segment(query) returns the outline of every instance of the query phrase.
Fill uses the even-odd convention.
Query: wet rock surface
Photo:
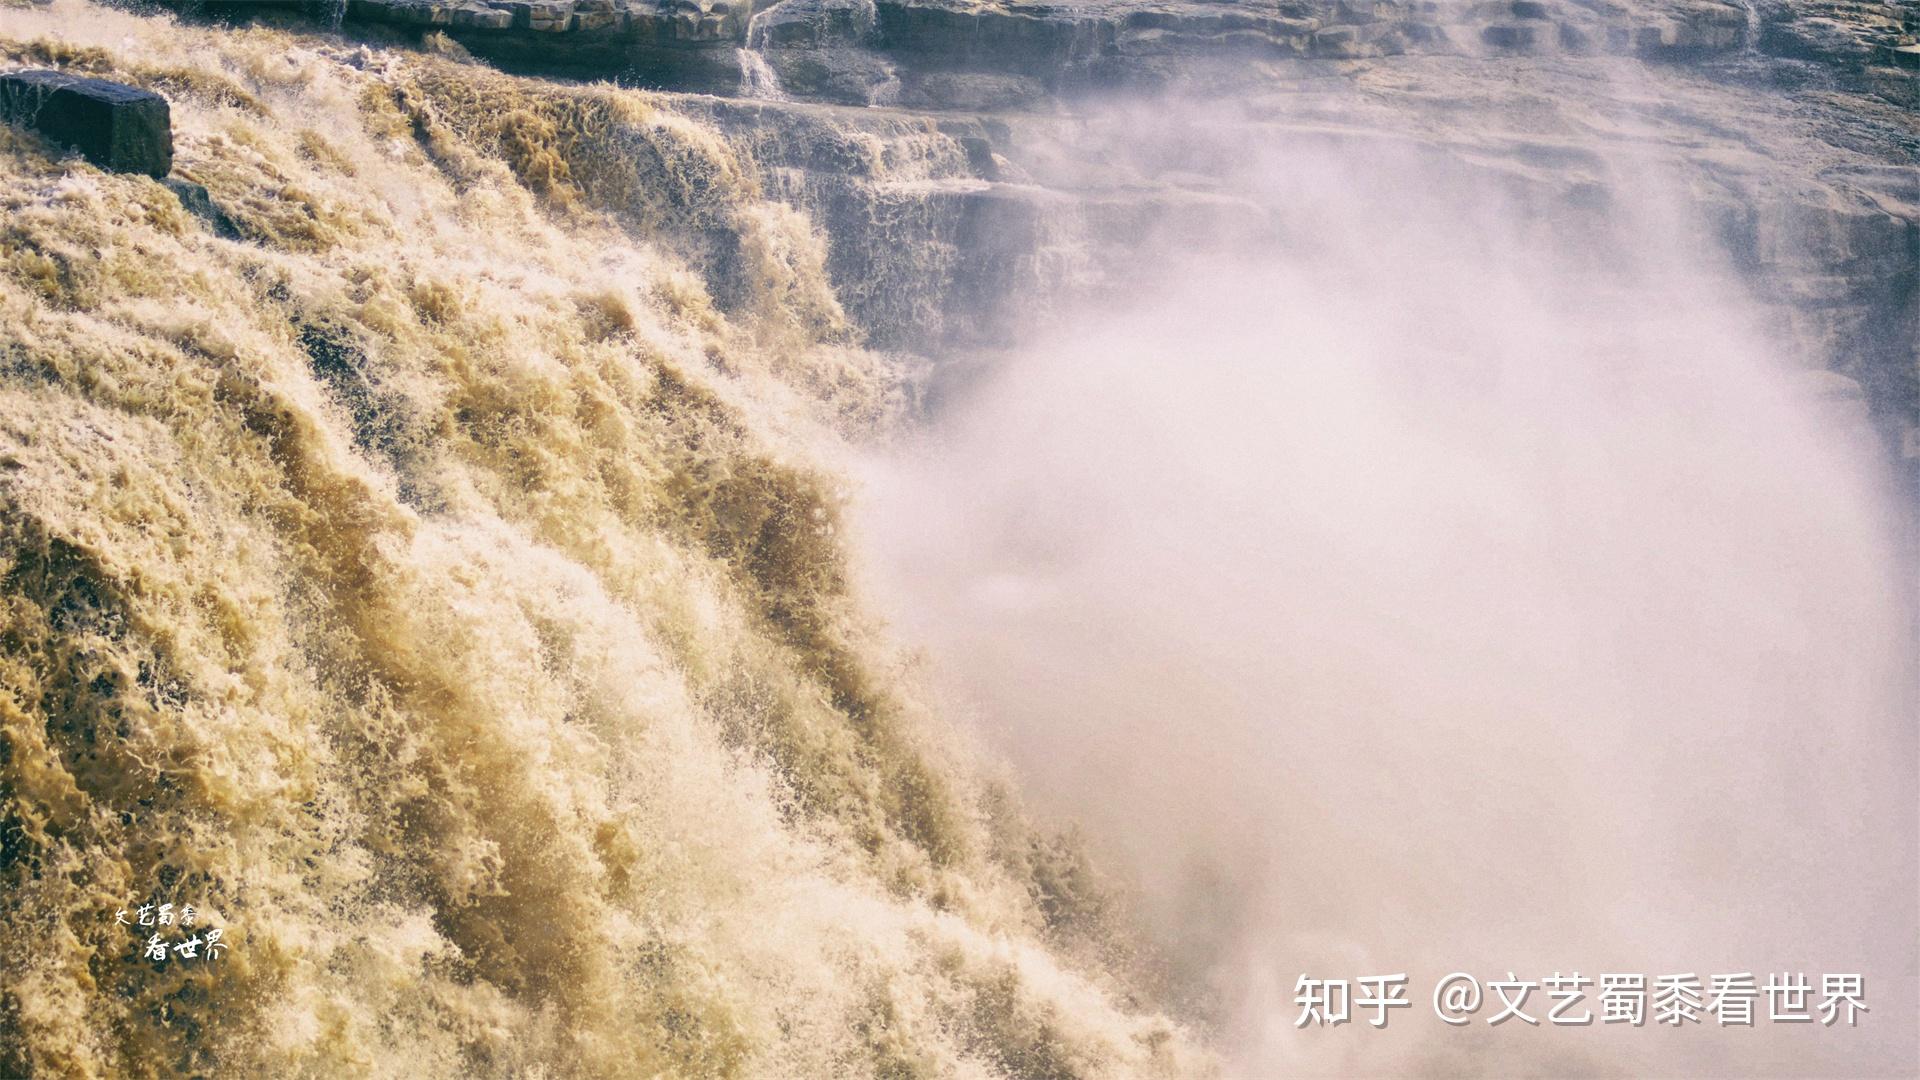
[[[982,93],[957,74],[1033,80],[1036,90],[1159,83],[1221,58],[1353,60],[1411,55],[1486,56],[1636,56],[1659,61],[1741,54],[1825,63],[1849,75],[1856,87],[1910,101],[1920,5],[1843,0],[1309,0],[1082,0],[1072,5],[1012,0],[351,0],[305,4],[309,16],[418,33],[442,31],[476,53],[531,67],[584,72],[667,88],[690,89],[702,65],[674,52],[725,52],[738,46],[771,51],[827,53],[775,66],[817,69],[887,68],[891,78],[816,79],[830,99],[846,96],[849,84],[869,87],[868,102],[968,108]],[[196,3],[195,10],[246,16],[262,14],[259,5]],[[916,83],[960,88],[958,97],[899,91]]]
[[[626,84],[676,90],[675,108],[707,119],[748,151],[768,191],[808,212],[830,243],[829,270],[846,308],[875,344],[937,354],[998,345],[1071,302],[1123,289],[1132,270],[1185,243],[1276,243],[1269,212],[1220,195],[1203,177],[1233,163],[1193,163],[1185,170],[1128,156],[1125,125],[1100,119],[1094,104],[1133,99],[1241,128],[1236,139],[1389,140],[1430,155],[1437,167],[1489,171],[1528,198],[1604,209],[1621,186],[1620,163],[1654,165],[1682,179],[1680,197],[1708,226],[1697,242],[1724,250],[1786,333],[1816,343],[1809,364],[1830,366],[1859,385],[1893,442],[1920,448],[1920,344],[1920,4],[1819,0],[1496,0],[1489,2],[1089,0],[1069,5],[965,0],[665,0],[355,0],[336,12],[346,33],[444,33],[480,57],[514,70],[609,77]],[[745,100],[762,89],[741,77],[745,49],[776,75],[780,100]]]

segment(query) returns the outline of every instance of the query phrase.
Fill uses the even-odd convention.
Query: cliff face
[[[1394,0],[1280,1],[1098,0],[1068,5],[958,0],[784,0],[767,4],[663,0],[320,0],[305,5],[311,15],[344,24],[444,32],[480,54],[553,69],[627,76],[653,86],[680,86],[730,66],[719,50],[735,44],[768,49],[788,73],[832,71],[842,77],[820,87],[832,94],[945,106],[957,104],[955,75],[1000,75],[999,92],[1032,96],[1079,82],[1108,86],[1157,78],[1194,56],[1349,59],[1410,55],[1632,55],[1650,59],[1690,58],[1750,49],[1769,56],[1821,61],[1859,76],[1912,85],[1889,69],[1912,66],[1914,6],[1900,3],[1700,0],[1502,0],[1474,3],[1405,3]],[[248,6],[196,1],[185,6],[216,13],[246,14]],[[996,84],[976,77],[973,92],[992,94]]]
[[[1804,362],[1840,372],[1860,386],[1896,453],[1920,453],[1919,179],[1920,4],[1760,1],[1409,3],[1181,3],[1105,0],[1069,5],[918,0],[790,0],[767,6],[635,0],[356,0],[308,6],[307,18],[386,40],[444,40],[515,70],[565,74],[703,94],[678,103],[740,144],[774,195],[810,215],[827,237],[829,274],[851,318],[879,345],[932,354],[999,345],[1073,296],[1122,288],[1141,237],[1273,236],[1274,207],[1250,206],[1166,163],[1110,153],[1098,103],[1144,99],[1241,129],[1231,138],[1271,139],[1298,132],[1363,141],[1383,135],[1552,199],[1609,200],[1623,162],[1663,169],[1710,244],[1736,263],[1773,316],[1811,346]],[[708,266],[721,296],[731,291],[725,259]]]

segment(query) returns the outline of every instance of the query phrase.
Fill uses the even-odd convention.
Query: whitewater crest
[[[165,91],[173,104],[177,164],[170,182],[99,173],[14,130],[0,129],[0,842],[0,1073],[48,1075],[1203,1075],[1214,1066],[1188,1027],[1142,1003],[1106,899],[1072,844],[1034,828],[1007,787],[925,704],[909,665],[883,647],[848,585],[833,457],[845,431],[885,429],[914,396],[913,372],[863,346],[824,273],[825,245],[804,213],[766,198],[756,165],[703,123],[639,91],[546,87],[458,63],[258,29],[225,32],[68,3],[6,13],[0,61],[98,74]],[[218,960],[150,962],[118,912],[185,900],[227,931]],[[714,296],[714,262],[726,261],[734,295]]]

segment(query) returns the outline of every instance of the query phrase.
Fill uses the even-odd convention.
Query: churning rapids
[[[0,1075],[1167,1077],[1424,1073],[1904,1075],[1918,1060],[1914,566],[1887,420],[1822,368],[1835,342],[1754,299],[1674,171],[1593,143],[1566,152],[1610,182],[1542,197],[1399,138],[1333,136],[1384,97],[1332,91],[1251,145],[1230,100],[1089,103],[1071,122],[1016,130],[1033,173],[1179,177],[1178,226],[1097,242],[1084,205],[1041,221],[1029,304],[983,304],[1001,332],[910,341],[897,328],[967,313],[870,284],[956,261],[955,240],[874,243],[862,290],[799,171],[771,167],[773,113],[720,114],[714,99],[501,74],[453,47],[370,47],[315,28],[223,27],[68,1],[0,7],[0,68],[55,66],[160,89],[172,100],[173,181],[100,172],[11,127],[0,136]],[[1871,1012],[1859,1028],[1453,1030],[1416,1009],[1387,1028],[1296,1029],[1296,976],[1580,971],[1868,971]],[[879,196],[854,214],[869,225],[990,186],[948,163],[996,159],[923,117],[827,107],[797,112]],[[191,902],[229,945],[214,962],[146,962],[125,911]],[[1630,102],[1659,95],[1624,69],[1598,89]]]

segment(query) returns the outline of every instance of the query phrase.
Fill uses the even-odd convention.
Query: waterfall
[[[766,43],[766,19],[775,10],[782,6],[784,0],[753,12],[748,21],[743,46],[736,51],[741,71],[740,96],[760,100],[785,100],[778,74],[767,61],[763,51]]]
[[[786,100],[777,74],[767,61],[764,55],[751,45],[735,50],[741,73],[739,92],[742,97],[754,99],[775,101]]]
[[[135,98],[99,87],[0,135],[0,1075],[1030,1079],[1453,1075],[1909,1075],[1920,1051],[1920,850],[1913,504],[1890,473],[1915,466],[1913,186],[1891,73],[1817,61],[1786,91],[1724,57],[1731,8],[1533,3],[1451,6],[1361,3],[994,5],[807,0],[805,24],[754,13],[736,52],[741,100],[717,95],[740,8],[619,4],[341,3],[211,21],[108,0],[0,1],[0,70],[56,67],[165,96],[174,166],[164,179],[102,170],[54,138]],[[1450,972],[1533,980],[1559,973],[1866,972],[1861,1024],[1461,1026],[1431,1015],[1435,982]],[[1412,1007],[1386,1025],[1300,1026],[1297,978],[1407,973]],[[1827,4],[1804,32],[1822,50],[1874,16]]]
[[[1124,931],[1073,842],[1040,825],[913,681],[851,584],[843,524],[845,444],[902,422],[913,386],[899,359],[860,348],[825,274],[825,244],[813,222],[763,194],[751,160],[667,96],[515,78],[420,53],[360,50],[274,28],[233,31],[70,2],[0,18],[0,58],[16,65],[58,48],[111,78],[157,81],[171,99],[176,187],[98,170],[10,132],[0,160],[0,340],[0,634],[0,1072],[42,1075],[772,1076],[1078,1074],[1205,1076],[1213,1058],[1190,1026],[1152,1005],[1105,943]],[[172,949],[219,928],[220,956]],[[155,922],[161,905],[197,912],[193,929]]]

